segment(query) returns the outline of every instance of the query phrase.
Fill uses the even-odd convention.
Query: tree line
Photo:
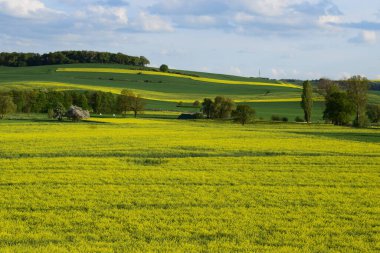
[[[13,90],[0,93],[0,118],[3,118],[6,114],[15,112],[22,113],[41,113],[56,114],[58,118],[62,119],[62,115],[65,114],[68,109],[74,105],[90,112],[98,114],[113,114],[118,113],[126,115],[129,112],[133,112],[135,116],[139,113],[144,110],[145,103],[143,98],[133,92],[128,90],[124,90],[119,94],[114,94],[109,92],[95,91],[80,91],[73,90],[63,91],[41,90]]]
[[[323,96],[325,101],[325,109],[323,113],[323,117],[325,121],[338,125],[352,125],[356,127],[365,127],[372,123],[378,123],[380,120],[380,104],[368,104],[368,91],[370,87],[370,83],[367,78],[357,75],[346,80],[338,81],[334,81],[327,79],[323,79],[319,80],[316,90],[319,94]],[[313,102],[313,88],[310,81],[304,81],[303,86],[302,99],[301,106],[304,111],[304,120],[309,123],[311,121],[311,117]]]
[[[137,66],[145,66],[151,63],[149,61],[144,55],[139,57],[126,55],[121,53],[116,53],[89,51],[59,51],[42,54],[34,53],[20,53],[16,52],[8,53],[4,52],[0,53],[0,66],[19,67],[32,66],[51,65],[64,64],[87,63],[115,64],[119,64]]]

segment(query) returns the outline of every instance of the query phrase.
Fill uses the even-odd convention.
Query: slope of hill
[[[123,89],[131,89],[146,99],[148,109],[178,110],[187,111],[192,109],[186,108],[180,108],[176,106],[179,101],[189,105],[196,100],[202,101],[206,97],[213,98],[219,95],[230,97],[239,103],[246,103],[251,105],[257,110],[258,116],[268,119],[273,115],[285,116],[292,120],[297,116],[303,116],[299,105],[301,90],[301,86],[262,78],[250,78],[197,72],[179,71],[168,73],[140,70],[130,66],[107,64],[72,64],[64,65],[29,67],[12,68],[8,67],[0,67],[0,90],[15,89],[32,89],[41,88],[62,89],[97,90],[115,93],[119,93]],[[322,120],[322,101],[318,97],[315,105],[314,120]],[[380,95],[374,92],[370,96],[371,100],[380,101]]]

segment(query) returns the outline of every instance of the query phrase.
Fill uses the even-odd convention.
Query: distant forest
[[[116,53],[88,51],[59,51],[57,52],[52,52],[44,54],[32,53],[19,53],[15,52],[11,53],[6,53],[4,52],[0,53],[0,66],[17,67],[35,66],[64,64],[87,63],[115,64],[119,64],[137,66],[145,66],[150,64],[149,60],[143,56],[138,57],[126,55],[121,53]]]

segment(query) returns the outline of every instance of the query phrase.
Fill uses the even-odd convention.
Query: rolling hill
[[[197,72],[181,71],[175,71],[175,73],[168,73],[140,70],[132,66],[105,64],[71,64],[65,65],[26,67],[13,68],[7,67],[0,67],[0,89],[4,90],[11,89],[34,89],[38,88],[59,89],[99,90],[118,94],[123,89],[131,89],[146,99],[148,109],[174,110],[187,111],[196,109],[176,107],[179,101],[188,106],[196,100],[202,101],[206,97],[212,98],[219,95],[229,97],[240,103],[249,104],[255,108],[259,117],[268,119],[273,115],[285,116],[292,120],[297,116],[303,116],[299,105],[301,90],[300,86],[293,84],[261,78],[250,78]],[[320,98],[316,98],[314,120],[321,120],[322,110],[322,103]],[[379,93],[372,93],[371,100],[380,99]]]

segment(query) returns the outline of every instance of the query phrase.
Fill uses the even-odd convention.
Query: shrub
[[[198,112],[194,114],[195,119],[204,119],[204,117],[203,113]]]
[[[280,116],[276,115],[272,115],[271,118],[272,121],[280,121],[281,120]]]
[[[282,117],[281,121],[282,120],[284,122],[288,122],[288,118],[286,117]]]
[[[160,69],[161,72],[168,72],[169,71],[169,67],[165,64],[162,64],[159,69]]]

